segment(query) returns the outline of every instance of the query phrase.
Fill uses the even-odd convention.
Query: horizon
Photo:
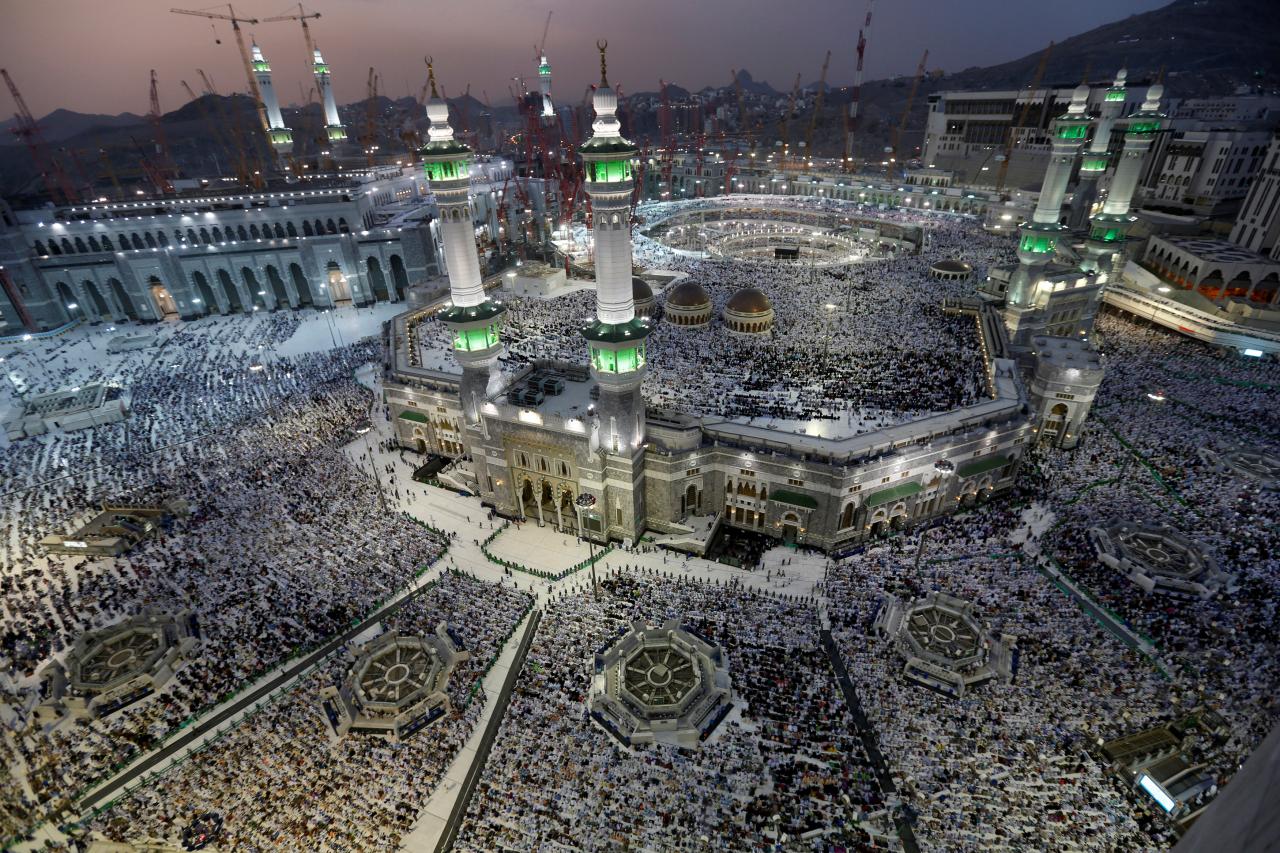
[[[581,9],[564,0],[535,5],[514,0],[482,0],[465,15],[433,22],[413,0],[350,0],[340,4],[305,4],[323,16],[310,22],[314,40],[333,69],[334,92],[340,104],[362,101],[370,64],[384,81],[381,93],[392,99],[416,95],[426,77],[423,55],[433,54],[438,77],[450,98],[462,95],[471,82],[471,95],[497,109],[509,104],[514,75],[535,81],[534,48],[552,11],[545,49],[553,69],[553,98],[571,102],[599,76],[596,39],[608,39],[610,80],[626,92],[657,91],[660,78],[691,91],[727,86],[734,68],[782,92],[799,71],[803,86],[818,81],[825,50],[833,51],[827,83],[835,89],[853,83],[857,38],[866,10],[864,3],[809,0],[784,16],[790,22],[821,19],[824,32],[839,35],[822,43],[807,33],[761,25],[782,14],[764,0],[747,0],[733,17],[706,3],[685,8],[674,0],[660,0],[641,9],[618,4]],[[148,113],[149,69],[158,71],[161,110],[169,113],[187,103],[180,80],[200,91],[198,67],[207,71],[221,94],[243,93],[246,86],[230,24],[170,13],[168,2],[125,0],[109,4],[70,0],[65,15],[51,16],[37,3],[13,8],[0,42],[5,65],[37,120],[60,109],[90,114]],[[1000,0],[945,4],[930,0],[876,6],[866,49],[865,82],[911,75],[927,47],[930,67],[949,73],[1011,61],[1095,27],[1168,5],[1168,0],[1083,0],[1069,9],[1041,2],[1033,15],[1020,8],[1014,26],[997,28],[983,23],[1009,10]],[[281,105],[303,104],[311,84],[300,27],[294,21],[242,26],[246,41],[256,39],[270,62]],[[124,28],[135,29],[149,48],[105,58],[97,48],[103,40],[136,48],[138,41]],[[240,4],[237,14],[262,19],[298,11]],[[472,33],[477,19],[501,23],[501,30],[482,34],[502,41],[490,45]],[[714,26],[728,29],[725,37],[712,44],[705,35]],[[403,26],[401,19],[413,15],[425,21],[420,28]],[[643,46],[666,44],[660,56]]]

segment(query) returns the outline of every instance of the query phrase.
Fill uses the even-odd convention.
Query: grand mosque
[[[602,47],[600,84],[595,90],[593,136],[581,146],[594,246],[594,315],[580,327],[584,359],[529,359],[510,365],[503,337],[508,311],[501,288],[489,293],[478,268],[471,224],[468,165],[473,152],[454,138],[445,103],[436,96],[428,104],[431,138],[424,151],[425,169],[437,201],[450,291],[446,302],[401,313],[387,326],[384,395],[402,447],[449,458],[450,485],[478,495],[498,513],[603,541],[636,542],[644,535],[669,546],[703,554],[720,526],[835,551],[891,529],[911,526],[1011,489],[1026,449],[1040,440],[1073,447],[1103,372],[1088,339],[1114,246],[1124,236],[1134,181],[1152,130],[1159,127],[1159,87],[1152,87],[1140,112],[1128,118],[1110,197],[1094,218],[1085,257],[1064,261],[1055,250],[1065,229],[1064,191],[1091,124],[1117,122],[1111,110],[1089,115],[1084,86],[1053,125],[1054,150],[1034,214],[1020,230],[1016,266],[993,268],[971,297],[946,300],[945,313],[962,318],[980,342],[983,390],[972,403],[869,429],[800,431],[745,419],[707,416],[692,405],[649,405],[641,388],[658,355],[648,343],[660,323],[704,327],[716,321],[743,337],[767,336],[778,310],[758,288],[735,291],[714,320],[712,300],[697,282],[635,276],[631,223],[638,149],[621,135],[615,90],[608,84]],[[853,206],[825,217],[846,222],[791,222],[793,233],[764,221],[788,218],[776,209],[731,196],[732,206],[693,217],[680,208],[649,231],[678,242],[686,225],[716,223],[701,257],[786,258],[788,238],[814,262],[846,262],[860,231],[899,258],[920,254],[925,239],[919,229]],[[425,357],[422,342],[436,323],[448,328],[452,358]],[[945,260],[931,266],[932,279],[967,279],[968,264]],[[661,319],[654,317],[652,281],[663,284]],[[1112,156],[1103,150],[1089,163],[1104,163]]]

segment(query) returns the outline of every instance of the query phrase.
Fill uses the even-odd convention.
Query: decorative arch
[[[406,269],[402,257],[398,254],[392,254],[389,258],[392,276],[392,280],[395,292],[395,297],[398,301],[406,299],[409,282]]]
[[[115,296],[118,304],[128,318],[135,321],[139,319],[137,308],[124,287],[122,283],[118,278],[113,277],[108,279],[108,286]]]

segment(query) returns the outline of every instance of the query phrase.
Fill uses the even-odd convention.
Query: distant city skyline
[[[320,0],[305,7],[323,16],[311,22],[314,38],[332,67],[335,92],[341,104],[362,99],[371,64],[383,80],[380,92],[394,98],[417,93],[426,77],[423,56],[430,53],[449,96],[461,95],[471,83],[471,94],[496,106],[511,105],[512,76],[525,75],[536,89],[534,49],[550,11],[554,11],[547,43],[556,99],[576,103],[599,75],[595,41],[609,40],[610,80],[628,92],[658,90],[660,78],[694,90],[729,84],[731,68],[743,69],[780,90],[788,89],[798,71],[806,84],[818,79],[825,50],[833,51],[827,80],[837,86],[853,81],[857,34],[867,9],[864,0],[803,0],[783,5],[767,0],[725,3],[654,0],[645,3],[496,0],[438,6],[407,0]],[[147,112],[150,68],[158,71],[162,109],[172,111],[187,101],[180,80],[200,91],[198,68],[206,70],[222,93],[245,91],[245,78],[229,24],[170,13],[173,0],[68,0],[53,6],[37,3],[11,4],[0,39],[0,55],[37,118],[59,108],[91,113]],[[865,64],[867,81],[912,73],[924,49],[930,50],[929,67],[950,71],[1005,62],[1105,23],[1167,5],[1167,0],[1081,0],[1069,5],[1031,1],[1012,6],[1005,0],[902,0],[882,3],[876,6]],[[301,101],[312,84],[299,25],[295,21],[244,26],[246,38],[256,37],[272,66],[277,91],[285,104]],[[247,2],[235,5],[237,15],[261,19],[296,12],[298,8]],[[14,110],[6,92],[2,116]]]

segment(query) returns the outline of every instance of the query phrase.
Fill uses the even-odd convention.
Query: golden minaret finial
[[[439,98],[434,72],[432,56],[424,57],[428,69],[428,73],[431,96],[433,98]]]
[[[597,47],[600,53],[601,82],[601,86],[605,88],[609,86],[607,79],[607,63],[606,58],[607,40],[597,40]]]

